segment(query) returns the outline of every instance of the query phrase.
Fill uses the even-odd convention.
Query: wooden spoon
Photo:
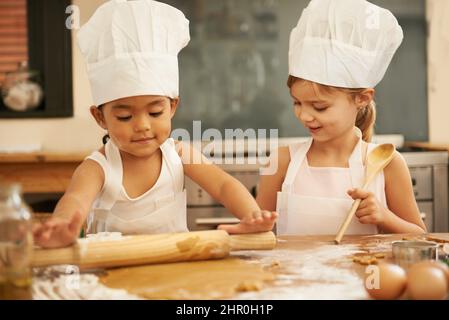
[[[362,189],[365,190],[377,174],[382,170],[390,163],[394,156],[395,149],[394,145],[390,144],[381,144],[375,148],[368,154],[367,159],[367,165],[365,179]],[[361,199],[354,200],[354,202],[345,220],[341,226],[336,236],[335,241],[336,244],[339,244],[344,234],[352,219],[360,204]]]

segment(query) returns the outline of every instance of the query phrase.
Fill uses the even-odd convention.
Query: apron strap
[[[106,159],[109,166],[108,175],[108,184],[104,194],[98,208],[109,211],[114,205],[119,194],[122,186],[122,182],[123,170],[120,152],[111,139],[109,139],[105,146]]]
[[[311,146],[314,138],[309,138],[306,142],[301,144],[297,151],[289,155],[291,156],[290,163],[287,170],[286,176],[282,185],[282,192],[292,193],[293,188],[293,184],[296,177],[298,171],[307,154],[307,153]],[[289,147],[290,151],[293,150]]]
[[[358,143],[356,145],[348,161],[349,165],[350,172],[352,184],[353,188],[358,188],[362,187],[364,179],[365,173],[364,169],[360,170],[360,168],[364,168],[364,159],[366,156],[366,148],[363,143],[362,138],[362,133],[358,127],[354,127],[355,133],[359,139]]]
[[[174,194],[178,192],[183,191],[184,187],[184,178],[183,165],[181,159],[176,151],[175,144],[173,138],[168,138],[160,147],[164,158],[171,176],[172,183],[173,187]]]
[[[113,185],[117,183],[114,178],[114,176],[111,171],[111,167],[104,155],[98,151],[94,151],[90,156],[86,157],[86,159],[92,160],[98,163],[102,167],[104,174],[104,182],[102,190],[102,197],[101,195],[102,200],[98,204],[99,209],[104,207],[108,208],[110,203],[114,203],[115,195],[109,191],[114,188]]]

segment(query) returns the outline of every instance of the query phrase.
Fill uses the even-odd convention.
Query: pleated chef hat
[[[107,102],[126,97],[144,95],[160,95],[172,98],[179,96],[178,52],[189,43],[189,22],[181,11],[166,4],[150,0],[110,0],[99,7],[91,18],[78,32],[78,44],[85,58],[94,102],[98,106]]]
[[[393,15],[390,11],[363,0],[312,0],[302,14],[297,25],[292,31],[290,36],[289,59],[289,75],[326,85],[348,88],[366,88],[375,87],[382,79],[395,52],[401,44],[403,37],[402,29]]]

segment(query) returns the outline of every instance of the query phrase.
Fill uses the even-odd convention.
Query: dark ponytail
[[[105,134],[102,138],[102,142],[104,146],[110,138],[109,135],[110,134]],[[97,109],[101,111],[102,113],[102,109],[104,105],[105,104],[102,104],[98,106]]]
[[[110,138],[108,134],[105,134],[102,139],[103,145],[105,145],[108,141]]]

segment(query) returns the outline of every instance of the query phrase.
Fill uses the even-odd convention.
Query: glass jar
[[[0,185],[0,299],[31,299],[31,286],[32,282],[31,263],[33,244],[31,209],[23,202],[20,185],[15,184],[10,185]]]

